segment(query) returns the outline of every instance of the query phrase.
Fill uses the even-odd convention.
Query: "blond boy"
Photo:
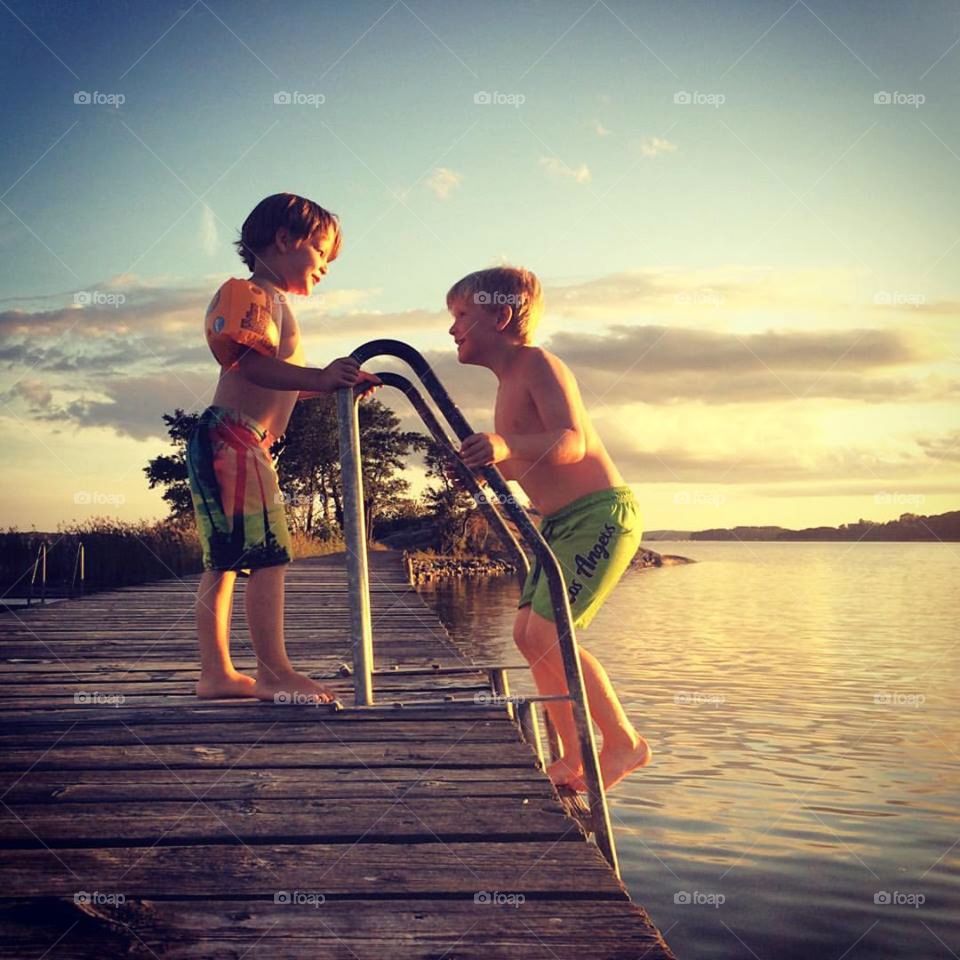
[[[459,454],[471,470],[495,463],[506,479],[518,481],[543,519],[540,530],[561,565],[576,628],[586,627],[629,564],[639,546],[642,533],[640,513],[635,500],[590,422],[573,375],[562,361],[531,341],[543,308],[542,290],[536,275],[520,268],[500,267],[472,273],[458,281],[447,294],[447,305],[454,319],[449,331],[456,343],[459,362],[489,368],[499,381],[495,407],[495,433],[477,433],[464,440]],[[604,668],[589,652],[579,648],[591,713],[604,738],[600,761],[605,786],[611,787],[634,769],[649,762],[653,752],[628,719]],[[547,581],[537,563],[524,586],[514,627],[514,640],[529,664],[539,691],[546,695],[567,693],[567,689]],[[562,743],[563,753],[547,770],[553,782],[585,791],[582,761],[570,703],[550,703],[547,708]]]
[[[310,294],[341,250],[338,218],[307,198],[284,193],[264,198],[245,219],[236,247],[252,274],[247,280],[229,279],[217,290],[205,316],[205,334],[209,347],[222,368],[212,403],[201,415],[187,446],[187,467],[204,564],[196,605],[201,670],[196,692],[201,698],[250,697],[281,702],[332,700],[332,691],[293,669],[286,653],[283,630],[284,577],[293,552],[270,447],[285,431],[296,401],[351,386],[366,395],[379,381],[361,370],[352,358],[340,358],[324,368],[306,366],[297,323],[288,296]],[[257,660],[256,678],[238,672],[233,666],[229,646],[233,591],[238,573],[249,574],[245,595],[247,621]]]

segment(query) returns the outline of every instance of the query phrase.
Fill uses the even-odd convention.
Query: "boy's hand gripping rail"
[[[491,464],[480,471],[497,497],[480,501],[490,508],[492,499],[500,505],[517,527],[526,544],[535,552],[548,581],[571,708],[579,740],[594,832],[599,847],[618,877],[619,871],[610,818],[588,708],[588,703],[564,577],[555,556],[524,510],[516,502],[499,470]],[[358,705],[370,705],[373,701],[371,674],[373,664],[357,403],[352,387],[337,390],[337,398],[344,501],[344,517],[353,638],[355,695]],[[381,338],[361,345],[350,354],[361,365],[373,357],[387,355],[402,359],[413,369],[457,436],[462,440],[475,433],[421,354],[405,342]],[[401,385],[405,379],[393,374],[377,374],[384,382],[402,388],[423,417],[423,410],[413,399],[414,394],[429,413],[415,389]],[[432,415],[424,420],[438,442],[448,442]],[[501,518],[495,529],[507,529]],[[454,461],[463,466],[455,454]]]

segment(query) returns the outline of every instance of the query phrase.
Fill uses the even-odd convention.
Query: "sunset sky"
[[[495,380],[488,371],[457,367],[443,301],[449,284],[471,270],[502,262],[526,265],[543,279],[547,309],[538,340],[570,364],[601,435],[640,500],[646,529],[773,524],[797,527],[960,509],[960,193],[960,8],[951,3],[697,2],[301,2],[89,3],[1,0],[0,67],[6,92],[0,178],[0,411],[4,442],[0,524],[45,529],[98,514],[133,520],[164,514],[159,491],[148,491],[141,468],[167,447],[162,412],[207,406],[219,371],[201,335],[203,310],[224,278],[248,274],[230,244],[247,214],[266,194],[302,193],[341,215],[345,246],[317,293],[296,303],[310,361],[320,366],[374,337],[395,336],[425,352],[475,428],[490,429]],[[415,426],[399,393],[378,394]]]

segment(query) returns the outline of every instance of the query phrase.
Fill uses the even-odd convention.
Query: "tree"
[[[375,400],[369,398],[359,404],[359,425],[364,495],[364,508],[368,541],[372,538],[373,523],[378,516],[397,509],[405,498],[404,494],[409,490],[410,483],[398,474],[406,469],[405,457],[414,451],[423,450],[431,442],[423,433],[399,431],[400,420],[389,408]]]
[[[430,439],[425,446],[424,456],[427,478],[437,479],[440,485],[428,487],[424,493],[424,499],[434,517],[437,529],[438,549],[441,553],[459,553],[466,550],[479,551],[485,546],[489,532],[489,526],[483,514],[476,508],[473,498],[448,476],[449,458],[444,447]]]
[[[163,454],[149,461],[147,466],[143,469],[147,477],[150,490],[160,485],[165,488],[161,498],[168,503],[170,510],[170,519],[180,523],[192,517],[193,510],[186,463],[186,448],[189,437],[199,418],[199,413],[186,413],[180,408],[176,408],[172,415],[162,414],[175,451],[173,454]]]
[[[342,514],[336,512],[334,504],[339,480],[339,450],[336,406],[332,399],[324,397],[300,402],[295,406],[286,432],[271,449],[278,457],[277,467],[280,485],[293,527],[311,534],[327,537],[334,533],[334,524],[339,525]]]

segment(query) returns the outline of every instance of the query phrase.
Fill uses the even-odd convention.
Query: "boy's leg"
[[[207,698],[216,698],[252,695],[254,679],[235,670],[230,655],[230,629],[233,595],[236,573],[232,571],[207,570],[202,574],[196,600],[196,612],[197,628],[200,651],[200,676],[196,689],[197,696]]]
[[[601,771],[606,787],[611,787],[634,769],[649,762],[652,754],[648,744],[636,731],[626,714],[606,671],[596,658],[580,646],[580,658],[591,715],[603,735],[603,747],[600,757]],[[523,639],[517,638],[520,649],[529,662],[539,691],[544,695],[567,693],[566,678],[554,623],[525,606],[520,612],[529,611],[524,622]],[[565,783],[578,790],[586,789],[582,779],[582,759],[571,703],[551,703],[546,707],[563,746],[564,756],[553,763],[547,772],[555,784]]]
[[[278,564],[252,570],[245,589],[245,600],[248,625],[257,659],[257,677],[253,695],[260,699],[291,703],[301,696],[326,702],[336,699],[332,690],[295,671],[286,653],[283,626],[284,604],[284,583],[287,564]]]

